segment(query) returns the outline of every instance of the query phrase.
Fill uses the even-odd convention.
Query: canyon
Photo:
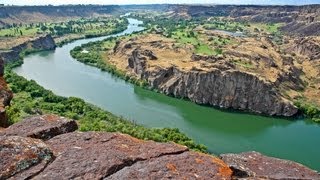
[[[26,38],[0,52],[0,126],[5,127],[0,129],[0,155],[7,160],[0,162],[0,179],[39,179],[60,177],[64,179],[74,178],[99,179],[191,178],[214,179],[319,179],[319,173],[295,162],[267,156],[257,152],[231,153],[214,156],[193,151],[186,147],[172,142],[162,143],[137,139],[125,134],[110,132],[82,132],[78,130],[79,122],[55,115],[38,115],[24,114],[27,118],[10,126],[5,110],[14,95],[7,86],[3,77],[4,64],[14,62],[35,51],[56,50],[27,56],[24,66],[16,68],[17,73],[43,83],[45,88],[49,83],[54,92],[64,96],[73,96],[72,92],[100,106],[107,102],[113,104],[112,108],[117,110],[117,115],[124,115],[128,118],[140,116],[127,115],[130,113],[139,114],[121,103],[132,104],[138,108],[153,100],[145,95],[132,98],[132,90],[136,95],[142,91],[104,72],[98,72],[75,61],[67,53],[78,45],[82,55],[94,52],[98,54],[104,64],[122,73],[123,77],[147,83],[146,88],[174,97],[189,100],[197,104],[231,110],[238,110],[261,115],[300,118],[305,113],[294,102],[301,99],[319,105],[320,101],[313,98],[319,95],[320,53],[320,45],[318,36],[319,6],[287,7],[266,7],[244,6],[241,10],[236,6],[213,6],[161,5],[158,10],[167,13],[174,19],[212,16],[224,12],[231,20],[265,23],[288,23],[280,28],[284,33],[281,46],[274,41],[271,33],[259,29],[251,36],[234,36],[225,32],[208,29],[203,26],[193,29],[200,40],[214,47],[213,37],[219,37],[223,43],[218,45],[213,54],[198,53],[196,48],[203,44],[199,43],[182,44],[177,35],[181,32],[176,32],[170,37],[160,28],[138,33],[133,32],[142,30],[137,21],[129,22],[128,31],[105,37],[91,39],[97,42],[98,46],[81,46],[90,40],[80,40],[57,49],[54,38],[50,35],[43,35],[32,38]],[[125,6],[78,6],[87,13],[82,14],[73,6],[67,7],[40,7],[41,13],[59,19],[99,16],[122,13]],[[167,99],[167,104],[150,110],[149,121],[156,121],[160,118],[169,119],[158,123],[156,127],[176,118],[177,114],[169,117],[164,115],[171,115],[167,106],[182,101]],[[4,10],[0,8],[3,26],[13,23],[8,9],[16,7],[8,7]],[[202,112],[205,108],[186,104],[183,110],[190,109],[179,114],[187,120],[187,111],[191,111],[192,107]],[[127,101],[106,101],[104,96],[115,96],[117,94]],[[32,16],[34,9],[30,7],[25,12],[26,16],[17,14],[17,18]],[[53,82],[59,79],[59,85],[55,84],[52,88],[50,77],[53,73],[57,76]],[[145,6],[130,6],[126,11],[138,11]],[[283,119],[268,118],[262,119],[276,122],[271,127],[278,122],[285,124]],[[98,78],[106,87],[98,86],[95,82]],[[196,119],[209,119],[203,114],[197,115]],[[145,93],[154,98],[160,96],[151,92]],[[212,141],[210,150],[219,145]],[[83,95],[88,88],[92,90],[89,95]],[[249,115],[245,118],[258,119],[255,115]],[[118,92],[105,95],[109,89]],[[71,79],[84,74],[84,79]],[[87,83],[86,87],[76,86],[83,82]],[[100,91],[103,96],[97,98],[93,94],[99,95]],[[23,71],[28,69],[32,70],[30,74]],[[43,66],[52,63],[46,70]],[[245,124],[244,130],[252,124]],[[210,117],[210,121],[220,112]],[[287,125],[277,125],[285,129]],[[245,134],[245,139],[253,134]],[[163,110],[167,113],[154,113]],[[273,128],[260,128],[265,131]],[[217,110],[211,107],[209,112]],[[120,103],[120,108],[113,108]],[[237,124],[242,122],[228,121]],[[54,71],[58,67],[62,71]],[[285,134],[294,138],[293,134]],[[177,111],[183,111],[176,106]],[[154,10],[156,6],[149,6]],[[96,66],[96,62],[89,65]],[[124,92],[123,88],[130,88]],[[307,141],[305,138],[298,141]]]

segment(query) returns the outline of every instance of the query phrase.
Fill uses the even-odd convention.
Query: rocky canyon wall
[[[289,101],[284,98],[276,91],[274,83],[264,81],[252,74],[235,70],[226,70],[216,69],[209,71],[191,70],[193,71],[183,71],[176,67],[172,66],[168,68],[157,67],[155,68],[147,68],[146,62],[148,58],[143,55],[139,50],[134,50],[128,60],[128,65],[139,78],[147,80],[150,86],[160,91],[165,94],[177,97],[189,99],[195,103],[200,104],[243,110],[261,114],[284,116],[294,116],[299,110]]]
[[[6,63],[12,61],[18,60],[20,57],[20,53],[24,52],[22,51],[45,50],[51,50],[55,49],[56,45],[51,35],[46,35],[44,36],[36,37],[16,46],[12,47],[11,50],[0,52],[0,56],[4,61]]]

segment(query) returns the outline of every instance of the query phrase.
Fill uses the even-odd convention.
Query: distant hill
[[[102,6],[96,5],[68,5],[64,6],[4,6],[0,7],[0,27],[9,24],[25,24],[43,22],[57,21],[61,21],[72,18],[83,17],[91,17],[95,16],[108,15],[112,14],[119,13],[120,7],[115,5]]]
[[[179,5],[157,4],[151,5],[74,5],[52,6],[0,6],[0,27],[4,27],[8,24],[24,24],[55,21],[55,22],[73,18],[89,17],[113,15],[118,15],[126,12],[142,10],[163,11],[174,12],[177,16],[182,15],[181,18],[209,16],[228,16],[239,21],[244,21],[270,23],[286,23],[282,30],[291,34],[302,35],[320,35],[320,5],[288,6],[278,6],[242,5]]]

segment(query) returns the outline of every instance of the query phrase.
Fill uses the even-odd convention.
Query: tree
[[[45,26],[41,26],[40,30],[41,29],[44,33],[48,28]]]

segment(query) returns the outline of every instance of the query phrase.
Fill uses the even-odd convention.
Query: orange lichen
[[[168,163],[166,166],[170,171],[177,172],[177,169],[175,165],[171,163]]]
[[[44,118],[45,119],[48,121],[57,121],[55,120],[59,119],[59,117],[55,115],[49,114],[50,115],[45,115]]]
[[[232,173],[232,171],[227,165],[227,164],[220,159],[215,157],[213,157],[212,160],[212,162],[220,166],[218,170],[218,175],[222,177],[231,177]]]
[[[195,159],[196,163],[200,163],[199,164],[204,162],[204,161],[198,158]]]

